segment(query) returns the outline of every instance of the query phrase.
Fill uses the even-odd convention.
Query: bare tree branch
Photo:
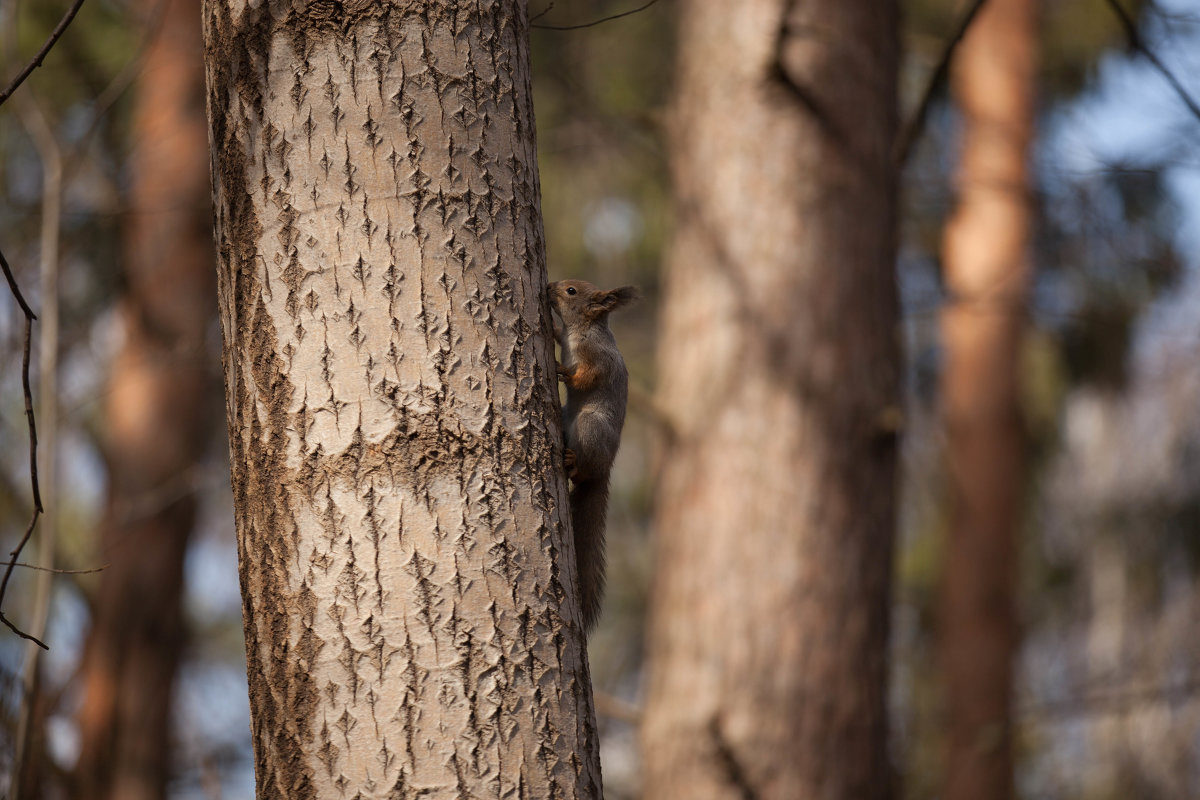
[[[2,105],[42,62],[57,41],[63,34],[70,23],[78,12],[85,0],[75,0],[36,55],[0,94],[0,105]]]
[[[541,18],[550,12],[554,7],[554,2],[550,2],[542,11],[529,18],[529,22],[532,23]]]
[[[40,566],[23,562],[16,562],[14,566],[30,569],[36,571],[53,573],[59,575],[68,575],[91,574],[97,573],[102,571],[111,565],[105,564],[98,567],[74,569],[54,568]]]
[[[28,320],[36,320],[37,318],[23,296],[7,261],[4,257],[2,251],[0,251],[0,266],[9,285],[10,289],[20,308]],[[32,400],[27,401],[27,409],[32,415]]]
[[[11,559],[7,565],[3,579],[0,583],[0,601],[1,603],[12,571],[16,564],[16,560],[22,550],[29,540],[36,525],[37,519],[41,512],[41,508],[35,508],[34,512],[23,536],[18,545],[11,553]],[[4,615],[0,609],[0,621],[21,638],[31,641],[43,649],[48,650],[48,646],[38,638],[21,630]]]
[[[636,8],[586,23],[574,25],[562,26],[535,24],[531,24],[530,27],[545,30],[567,31],[588,28],[638,13],[656,4],[659,0],[651,0]],[[553,7],[553,3],[548,7],[532,19],[538,19],[546,13]]]
[[[7,261],[0,251],[0,265],[13,295],[26,318],[22,378],[27,420],[30,433],[30,469],[34,511],[24,534],[11,554],[0,584],[0,620],[17,635],[35,643],[44,649],[50,649],[40,639],[18,628],[3,613],[3,603],[12,571],[16,565],[54,574],[79,574],[98,571],[104,567],[85,570],[60,570],[26,564],[17,560],[31,537],[40,516],[45,513],[40,491],[37,468],[37,436],[29,373],[33,321],[37,318],[25,299]],[[138,50],[106,88],[97,100],[85,132],[80,141],[81,150],[94,131],[99,121],[137,76],[143,66],[145,53],[160,31],[168,0],[159,0],[147,21],[146,29]],[[6,101],[35,68],[41,64],[47,54],[64,32],[85,0],[76,0],[35,57],[0,95],[0,104]],[[68,166],[68,170],[78,162],[72,157]]]
[[[48,649],[47,645],[34,636],[26,633],[11,622],[3,613],[3,601],[11,575],[21,551],[30,539],[43,508],[38,480],[37,461],[37,437],[32,394],[29,375],[32,337],[32,323],[37,318],[23,296],[7,261],[0,251],[0,264],[12,294],[25,316],[22,365],[22,385],[30,442],[30,474],[34,509],[27,527],[17,546],[11,553],[11,557],[0,583],[0,621],[22,638],[32,641],[44,649]]]
[[[1104,0],[1120,22],[1128,42],[1130,49],[1140,52],[1160,73],[1169,83],[1195,118],[1200,119],[1200,107],[1182,84],[1149,47],[1145,43],[1134,20],[1117,0]]]
[[[961,17],[953,33],[944,46],[937,64],[931,74],[916,108],[912,115],[902,128],[893,150],[893,161],[898,168],[903,168],[911,153],[912,148],[923,132],[928,112],[936,93],[946,82],[954,53],[986,0],[974,0]]]

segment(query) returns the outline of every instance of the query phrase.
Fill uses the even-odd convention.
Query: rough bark
[[[598,748],[569,534],[535,157],[526,11],[522,2],[243,2],[207,0],[205,14],[220,296],[233,484],[259,797],[454,797],[599,798]]]
[[[666,450],[657,500],[658,552],[648,647],[651,663],[644,731],[645,796],[656,800],[726,798],[888,798],[893,786],[886,751],[886,677],[889,596],[894,532],[899,354],[894,276],[895,178],[889,155],[896,124],[897,9],[894,3],[689,0],[681,8],[679,80],[670,133],[677,225],[667,267],[659,358],[662,407],[670,410],[677,434]]]
[[[1005,800],[1013,796],[1012,708],[1014,660],[1018,639],[1016,603],[1018,542],[1024,504],[1025,450],[1018,385],[1021,342],[1029,280],[1027,249],[1031,216],[1028,167],[1034,115],[1034,67],[1037,36],[1035,0],[995,0],[984,7],[958,50],[952,88],[964,120],[958,206],[945,231],[943,259],[949,301],[941,320],[945,359],[941,387],[952,509],[944,566],[940,644],[946,686],[948,749],[943,795],[949,800]]]
[[[108,505],[98,536],[99,559],[109,565],[101,574],[82,676],[84,695],[79,715],[81,750],[74,781],[77,797],[146,800],[165,798],[170,765],[172,691],[185,636],[181,599],[184,556],[196,513],[192,476],[209,443],[220,406],[205,335],[215,316],[213,261],[199,0],[170,0],[138,81],[133,124],[129,210],[124,222],[124,293],[119,306],[124,339],[112,367],[107,399],[105,452],[109,474]],[[156,12],[157,0],[142,3],[147,16]]]

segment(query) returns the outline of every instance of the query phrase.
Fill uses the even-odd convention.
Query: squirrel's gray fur
[[[567,387],[567,402],[562,411],[567,471],[572,482],[570,503],[583,627],[589,632],[598,618],[605,579],[605,531],[610,472],[618,450],[626,410],[628,387],[628,372],[608,323],[608,313],[637,299],[637,290],[630,286],[604,291],[585,281],[572,280],[553,283],[549,286],[550,301],[556,313],[555,334],[562,351],[558,374]]]

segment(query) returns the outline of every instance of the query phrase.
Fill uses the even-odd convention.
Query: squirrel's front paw
[[[576,476],[576,455],[575,451],[569,448],[565,448],[563,462],[568,477],[574,480]]]
[[[574,374],[575,370],[573,367],[568,367],[559,363],[556,367],[556,372],[559,380],[565,382],[570,380]]]

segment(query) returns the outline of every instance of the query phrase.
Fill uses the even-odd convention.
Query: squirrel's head
[[[611,312],[635,301],[640,296],[637,287],[625,286],[605,291],[588,282],[580,280],[565,280],[549,284],[548,289],[551,304],[566,326],[602,320]]]

